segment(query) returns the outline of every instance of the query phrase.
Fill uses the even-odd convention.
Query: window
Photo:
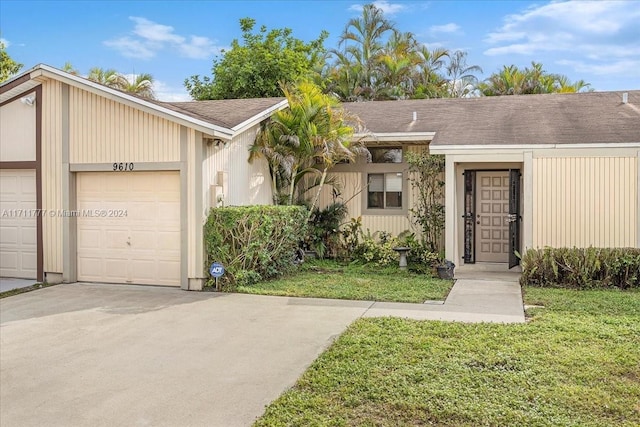
[[[402,163],[402,148],[374,147],[369,147],[368,149],[371,154],[371,163]]]
[[[394,173],[368,174],[368,187],[367,208],[372,209],[402,209],[403,172],[392,172]]]

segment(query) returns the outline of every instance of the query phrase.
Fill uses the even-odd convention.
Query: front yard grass
[[[358,320],[304,373],[295,386],[269,406],[256,426],[297,425],[464,426],[640,426],[640,291],[577,291],[557,289],[525,288],[525,303],[546,306],[529,310],[530,319],[527,324],[469,324],[382,318]]]
[[[275,280],[261,282],[250,286],[239,286],[235,291],[243,293],[300,297],[311,297],[341,299],[423,303],[427,300],[444,300],[452,286],[453,282],[411,272],[401,272],[397,267],[389,268],[378,268],[370,266],[354,265],[343,265],[330,261],[311,261],[302,265],[299,272],[290,276]]]

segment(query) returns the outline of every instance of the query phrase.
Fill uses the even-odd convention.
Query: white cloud
[[[461,27],[458,25],[454,23],[450,23],[442,25],[431,26],[429,30],[431,34],[444,33],[454,33],[459,32],[459,31]]]
[[[121,38],[105,41],[104,44],[109,47],[119,51],[123,56],[127,57],[145,59],[149,59],[155,56],[156,52],[156,49],[148,43],[128,37],[121,37]]]
[[[487,35],[485,42],[492,46],[483,53],[487,55],[523,54],[530,55],[540,52],[569,52],[579,55],[584,53],[591,46],[598,46],[599,56],[602,60],[611,56],[611,48],[626,47],[622,49],[617,49],[622,56],[634,55],[628,51],[640,41],[640,27],[636,24],[640,19],[640,8],[636,2],[618,1],[564,1],[562,2],[552,2],[543,6],[533,6],[522,13],[506,16],[504,25],[498,30]]]
[[[488,34],[484,40],[489,45],[484,54],[490,56],[500,56],[519,55],[533,60],[567,66],[582,75],[589,74],[594,75],[626,76],[637,71],[640,60],[640,7],[637,1],[591,1],[573,0],[571,1],[555,1],[542,5],[534,5],[521,13],[506,16],[502,27]]]
[[[397,13],[406,9],[405,5],[397,3],[391,3],[387,1],[374,1],[373,4],[376,8],[381,9],[385,15],[393,15]],[[354,11],[362,11],[363,7],[363,4],[354,4],[349,7],[349,10]]]
[[[216,45],[214,40],[201,36],[194,35],[184,36],[175,33],[175,29],[171,26],[160,24],[142,17],[128,17],[135,25],[130,35],[104,41],[105,45],[119,51],[123,56],[149,59],[155,56],[160,50],[167,49],[176,51],[182,56],[194,59],[206,59],[219,52],[222,48]]]
[[[142,38],[152,42],[167,42],[179,44],[184,42],[185,38],[174,33],[174,28],[170,26],[159,24],[142,17],[130,17],[129,19],[133,21],[135,25],[133,32],[135,34]]]
[[[0,38],[0,44],[4,45],[5,48],[7,48],[9,47],[11,43],[6,39],[2,38]]]
[[[156,80],[153,84],[153,89],[157,99],[161,101],[168,102],[179,102],[190,101],[192,100],[190,96],[183,87],[173,87],[162,81]]]
[[[584,61],[576,60],[563,60],[557,61],[558,64],[569,66],[581,73],[588,73],[601,76],[608,76],[615,75],[632,77],[637,76],[637,70],[640,69],[640,59],[633,59],[629,60],[621,60],[604,63],[588,63]]]

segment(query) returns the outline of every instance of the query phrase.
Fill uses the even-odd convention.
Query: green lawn
[[[453,426],[640,426],[640,292],[592,291],[575,291],[528,288],[525,293],[527,304],[544,304],[546,308],[530,310],[530,323],[512,325],[451,323],[387,318],[358,320],[324,353],[317,359],[292,389],[284,394],[267,408],[265,415],[255,423],[259,426],[306,425],[411,426],[420,425]]]
[[[306,262],[296,274],[281,279],[262,282],[249,286],[241,286],[236,289],[237,292],[253,294],[363,300],[423,303],[427,300],[444,300],[454,282],[430,277],[426,275],[409,272],[402,272],[397,268],[379,268],[370,266],[350,265],[341,265],[334,262],[322,261]]]

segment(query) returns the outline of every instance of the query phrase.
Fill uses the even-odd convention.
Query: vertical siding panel
[[[612,245],[617,246],[620,240],[619,236],[616,232],[617,223],[620,218],[620,214],[621,212],[617,203],[618,199],[616,196],[618,192],[623,189],[619,185],[617,191],[609,190],[611,206],[609,210],[609,217],[610,221],[608,225],[610,235],[612,235]],[[608,175],[608,183],[620,182],[620,170],[618,169],[620,162],[618,158],[610,158],[610,169]]]
[[[577,190],[576,208],[575,229],[574,231],[575,235],[576,246],[583,247],[585,239],[580,230],[584,230],[585,221],[584,219],[585,211],[582,207],[586,205],[585,200],[585,183],[579,178],[583,176],[584,166],[584,161],[581,159],[576,159],[576,172],[574,181],[576,182]]]
[[[43,208],[50,212],[54,212],[62,208],[61,197],[62,188],[61,181],[61,170],[62,166],[61,149],[61,83],[49,80],[43,83],[42,152],[42,186]],[[43,217],[43,264],[45,272],[62,273],[62,218],[56,215],[52,216],[48,214]]]
[[[533,225],[533,243],[535,247],[552,246],[570,246],[586,247],[591,246],[608,247],[637,246],[636,240],[638,223],[637,201],[638,193],[637,182],[638,162],[636,157],[577,157],[573,158],[536,158],[533,163],[534,174],[533,195],[534,212]]]
[[[70,116],[72,121],[71,128],[73,133],[70,156],[74,163],[110,163],[115,161],[150,162],[160,162],[179,161],[179,125],[164,119],[77,88],[71,88]]]

